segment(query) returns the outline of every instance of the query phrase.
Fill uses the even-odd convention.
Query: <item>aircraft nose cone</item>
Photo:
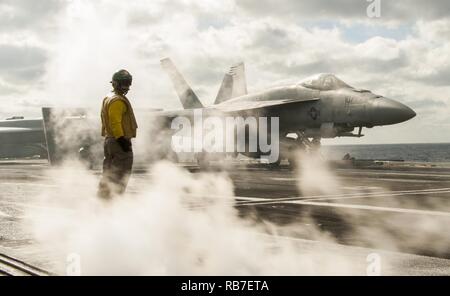
[[[372,118],[375,125],[386,125],[400,123],[408,120],[417,115],[412,109],[405,105],[401,103],[391,99],[383,98],[379,98],[373,101],[374,109],[374,113]]]

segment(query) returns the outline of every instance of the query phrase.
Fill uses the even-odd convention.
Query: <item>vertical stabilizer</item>
[[[245,71],[245,66],[243,62],[240,63],[231,67],[230,72],[233,78],[233,85],[232,98],[245,95],[249,92],[247,92],[247,87]]]
[[[226,73],[223,79],[222,83],[215,100],[214,104],[218,104],[232,98],[233,84],[233,78],[231,74],[227,73]]]
[[[240,63],[235,65],[230,68],[229,72],[225,74],[223,81],[219,90],[214,104],[218,104],[233,98],[245,95],[247,94],[247,89],[245,73],[245,68],[244,63]]]
[[[184,78],[179,72],[173,63],[170,58],[165,58],[161,60],[161,66],[163,70],[167,73],[173,84],[179,98],[182,104],[184,109],[188,109],[203,108],[202,104],[196,95],[191,88],[187,83]]]

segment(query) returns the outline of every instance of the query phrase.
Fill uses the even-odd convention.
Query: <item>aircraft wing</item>
[[[33,128],[11,127],[0,127],[0,145],[21,145],[33,143],[41,143],[45,142],[43,130],[38,128]]]
[[[14,127],[0,127],[0,134],[4,135],[11,134],[24,133],[37,131],[42,130],[37,128],[32,128]]]
[[[255,101],[239,101],[226,103],[213,106],[214,108],[223,112],[231,112],[242,111],[272,107],[285,105],[289,104],[302,103],[317,101],[320,99],[318,98],[314,98],[310,99],[285,99],[277,100]]]

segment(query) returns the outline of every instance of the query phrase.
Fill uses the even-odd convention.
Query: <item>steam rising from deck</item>
[[[270,227],[263,228],[240,218],[233,204],[233,186],[225,174],[211,174],[193,175],[169,163],[162,162],[153,167],[151,179],[137,180],[133,181],[145,184],[139,192],[127,195],[110,203],[104,203],[95,198],[96,178],[77,166],[72,164],[51,172],[51,176],[60,182],[57,192],[47,192],[43,194],[46,204],[66,207],[68,211],[55,211],[30,213],[33,218],[33,230],[37,237],[50,252],[61,255],[59,271],[65,271],[65,256],[74,253],[81,257],[81,274],[164,275],[196,274],[200,275],[227,274],[253,275],[258,274],[290,274],[313,273],[300,262],[314,260],[309,253],[297,253],[290,242],[268,239],[263,235]],[[331,265],[328,271],[332,272]]]

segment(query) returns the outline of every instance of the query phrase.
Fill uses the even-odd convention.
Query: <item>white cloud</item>
[[[418,0],[393,1],[381,0],[381,18],[377,19],[372,19],[367,16],[367,7],[374,1],[369,2],[365,0],[351,0],[331,1],[323,0],[307,1],[285,0],[276,1],[266,0],[241,0],[236,3],[247,13],[256,16],[269,16],[287,19],[291,21],[312,20],[341,21],[345,22],[349,20],[353,22],[375,22],[378,24],[390,26],[404,22],[414,22],[419,19],[427,20],[433,20],[443,18],[447,18],[450,12],[450,3],[446,0],[436,0],[431,3],[426,1]]]
[[[399,58],[400,52],[398,45],[396,41],[392,39],[388,39],[381,37],[377,36],[355,46],[355,50],[360,53],[360,57],[365,58],[372,59],[387,60],[391,60]]]
[[[367,5],[367,1],[347,1],[342,4],[319,1],[286,1],[280,2],[266,1],[134,1],[122,2],[73,0],[69,1],[46,1],[49,21],[37,16],[30,16],[30,22],[24,22],[22,17],[8,18],[12,32],[0,31],[0,46],[17,46],[16,55],[26,52],[26,58],[0,60],[0,80],[2,100],[16,105],[19,97],[25,105],[28,97],[46,104],[63,104],[98,106],[102,96],[110,89],[109,81],[112,73],[119,68],[128,68],[134,76],[134,83],[130,95],[138,106],[176,108],[180,105],[169,81],[158,65],[162,56],[170,56],[204,102],[213,102],[223,74],[231,64],[245,60],[250,91],[289,81],[297,81],[316,72],[334,72],[350,84],[359,87],[366,88],[414,106],[419,115],[410,123],[391,128],[388,136],[381,131],[357,142],[404,141],[430,141],[430,135],[434,135],[434,141],[450,140],[450,125],[438,136],[432,131],[426,137],[416,134],[417,130],[431,131],[437,123],[447,122],[450,78],[450,18],[444,14],[449,6],[447,1],[437,2],[415,20],[422,2],[412,1],[417,7],[382,1],[382,20],[371,21],[359,10]],[[384,28],[393,22],[412,27],[409,34],[395,39],[374,35],[360,42],[350,41],[344,37],[346,30],[356,30],[361,22]],[[31,5],[32,1],[23,1],[17,7],[10,3],[7,10],[0,8],[0,16]],[[325,27],[313,23],[303,24],[308,19],[325,19],[337,25]],[[45,80],[35,80],[30,69],[45,71]],[[29,68],[28,77],[21,72],[21,67]],[[13,72],[1,70],[12,66]]]

